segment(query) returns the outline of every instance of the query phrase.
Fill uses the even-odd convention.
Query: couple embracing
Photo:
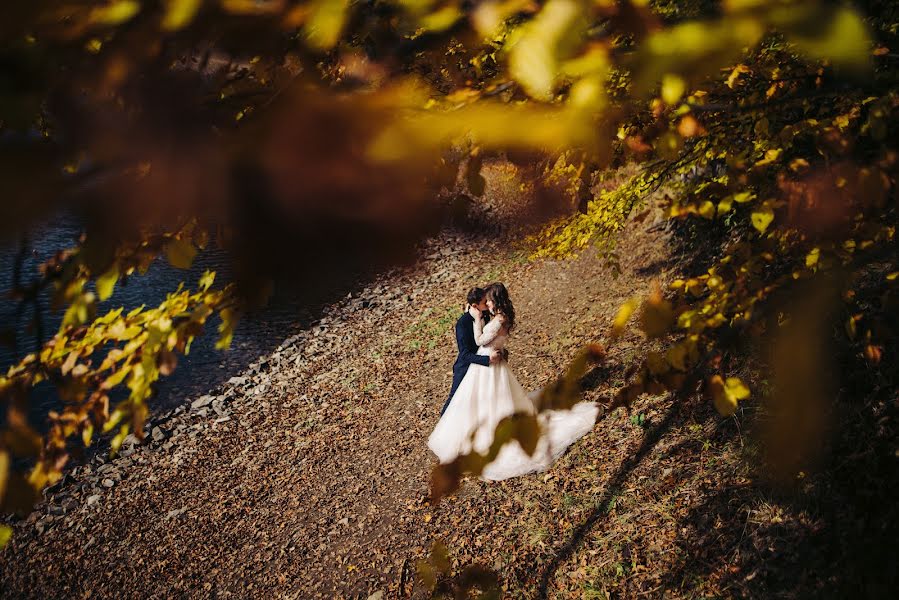
[[[502,419],[515,413],[536,414],[534,395],[530,395],[522,388],[509,367],[507,360],[506,342],[515,325],[515,311],[506,287],[501,283],[493,283],[485,289],[475,288],[468,293],[466,311],[456,322],[456,333],[459,355],[453,369],[453,385],[438,422],[428,440],[428,445],[442,463],[450,462],[458,456],[473,451],[485,453],[491,445],[496,426]],[[546,469],[575,441],[593,428],[599,407],[593,402],[580,402],[569,410],[550,410],[539,414],[540,436],[536,450],[531,457],[515,441],[505,444],[494,461],[486,466],[481,477],[490,480],[500,480]]]

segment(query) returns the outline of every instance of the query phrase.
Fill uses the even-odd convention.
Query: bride
[[[489,366],[471,365],[429,438],[428,445],[442,463],[452,462],[457,456],[475,451],[483,454],[487,452],[492,442],[495,428],[502,419],[516,413],[536,414],[535,403],[517,381],[505,360]],[[485,467],[481,477],[490,480],[501,480],[546,469],[575,441],[593,428],[599,406],[592,402],[580,402],[569,410],[549,410],[539,414],[540,436],[535,453],[530,457],[514,439],[504,445],[495,459]],[[515,310],[503,283],[495,283],[487,288],[486,304],[493,317],[485,326],[482,319],[474,319],[474,332],[479,355],[490,355],[493,351],[502,351],[515,324]]]

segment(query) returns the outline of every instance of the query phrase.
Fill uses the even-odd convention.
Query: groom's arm
[[[457,343],[463,360],[470,364],[472,363],[484,366],[489,366],[490,357],[477,354],[478,347],[475,342],[473,328],[471,327],[466,327],[462,321],[456,323],[456,331]]]

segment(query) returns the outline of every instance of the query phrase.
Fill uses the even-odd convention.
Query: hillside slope
[[[432,507],[428,501],[428,483],[433,460],[425,443],[448,391],[455,348],[452,327],[468,287],[504,280],[516,305],[519,324],[510,342],[511,365],[526,390],[551,382],[584,343],[602,341],[620,304],[673,274],[677,257],[666,256],[666,234],[650,220],[628,224],[619,241],[622,275],[615,279],[595,252],[570,261],[528,262],[507,237],[447,233],[426,244],[416,265],[392,272],[328,309],[322,319],[221,388],[158,420],[145,444],[127,446],[119,459],[77,467],[47,497],[47,502],[16,528],[14,539],[0,556],[1,597],[190,598],[407,598],[427,594],[415,580],[415,566],[438,540],[447,545],[455,572],[474,562],[496,571],[507,598],[756,596],[787,595],[824,585],[826,577],[797,565],[796,548],[829,561],[828,546],[815,545],[824,528],[820,517],[774,499],[759,486],[745,459],[757,451],[738,418],[721,419],[704,399],[641,398],[631,409],[601,414],[596,427],[547,473],[496,483],[468,480],[457,494]],[[610,348],[608,359],[587,377],[585,398],[607,403],[645,342],[633,332]]]

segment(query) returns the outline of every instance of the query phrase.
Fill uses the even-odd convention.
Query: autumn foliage
[[[864,367],[886,374],[895,359],[894,333],[899,269],[895,261],[897,140],[896,8],[875,0],[854,6],[821,1],[619,2],[486,0],[478,2],[376,1],[113,0],[15,3],[0,24],[4,73],[0,86],[0,172],[7,198],[0,215],[0,233],[10,238],[61,206],[82,216],[87,228],[81,242],[44,266],[38,287],[50,286],[65,317],[58,333],[0,377],[4,418],[0,451],[0,495],[4,509],[28,510],[40,489],[59,479],[74,443],[86,444],[108,431],[113,453],[129,431],[141,437],[153,383],[170,372],[213,314],[221,317],[221,346],[226,348],[241,308],[258,297],[267,266],[283,249],[266,246],[274,223],[313,239],[322,229],[358,232],[372,226],[399,235],[422,228],[440,198],[484,194],[480,169],[486,157],[503,156],[528,173],[539,194],[572,209],[534,237],[535,257],[565,257],[597,244],[614,266],[616,231],[663,195],[665,227],[710,239],[704,259],[669,285],[623,306],[610,332],[596,332],[611,345],[632,321],[657,347],[644,356],[610,406],[624,406],[641,394],[704,392],[722,415],[732,415],[753,392],[723,357],[745,339],[761,340],[782,357],[774,401],[787,394],[793,415],[815,408],[815,364],[796,358],[802,341],[838,319],[841,346]],[[236,287],[214,288],[211,272],[195,291],[175,290],[159,307],[96,314],[96,307],[123,278],[142,273],[158,256],[184,268],[210,243],[227,246],[242,269]],[[604,351],[597,346],[586,349],[542,399],[546,408],[568,407],[578,398],[579,380]],[[48,435],[39,436],[25,418],[29,390],[40,381],[52,381],[66,402],[64,410],[49,415]],[[435,497],[453,490],[464,473],[479,473],[491,456],[466,456],[434,472]],[[775,425],[770,434],[786,478],[814,442],[813,434],[793,440]],[[501,423],[495,446],[513,440],[531,449],[537,433],[535,418],[516,415]],[[622,183],[593,194],[607,171],[627,165],[639,166]],[[11,291],[27,303],[37,289],[18,285]],[[126,399],[110,406],[110,390],[127,387]]]

